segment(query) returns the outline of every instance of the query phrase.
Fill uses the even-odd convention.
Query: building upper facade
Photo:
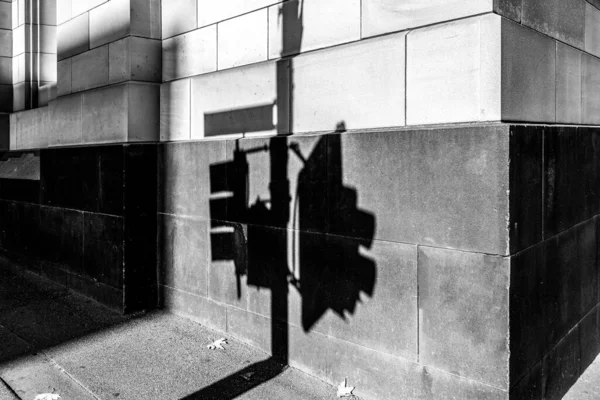
[[[264,135],[334,131],[343,123],[344,129],[364,129],[472,122],[517,122],[600,125],[600,5],[597,1],[497,0],[424,1],[366,0],[239,0],[217,1],[195,0],[0,0],[0,109],[11,126],[2,133],[7,147],[16,150],[61,146],[142,141],[199,140],[224,136]]]

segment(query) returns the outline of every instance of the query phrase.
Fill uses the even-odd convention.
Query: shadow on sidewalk
[[[129,321],[133,316],[123,316],[90,299],[77,295],[57,284],[28,272],[2,255],[0,261],[0,364],[30,353],[35,353],[49,347],[63,343]]]

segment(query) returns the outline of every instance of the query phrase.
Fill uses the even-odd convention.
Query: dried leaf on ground
[[[347,386],[347,382],[345,378],[338,386],[337,391],[337,396],[340,397],[348,397],[352,395],[352,391],[354,390],[354,387]]]
[[[208,345],[207,344],[207,348],[212,350],[219,349],[224,350],[223,344],[227,344],[227,339],[223,338],[221,338]]]
[[[246,372],[248,373],[241,374],[241,377],[246,380],[249,381],[250,381],[251,378],[254,374],[254,372]]]

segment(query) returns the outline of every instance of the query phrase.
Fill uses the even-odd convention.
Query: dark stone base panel
[[[77,293],[90,298],[118,312],[123,313],[123,290],[99,282],[91,278],[79,275],[70,270],[64,268],[65,264],[48,261],[30,257],[21,253],[13,253],[1,250],[2,257],[18,267],[29,271],[41,276]]]
[[[40,150],[41,166],[41,201],[44,205],[112,215],[123,216],[124,155],[126,147],[120,145],[114,146],[102,146],[50,149]]]
[[[349,384],[356,387],[354,393],[364,399],[395,400],[401,398],[420,400],[447,399],[460,399],[509,400],[508,392],[398,357],[374,350],[323,334],[315,332],[305,332],[302,328],[273,321],[269,318],[189,293],[161,285],[164,307],[169,310],[217,330],[228,333],[251,345],[271,354],[273,331],[276,336],[284,331],[288,339],[289,360],[290,365],[335,385],[347,378]],[[360,368],[360,375],[355,372]]]
[[[600,129],[589,127],[545,127],[544,138],[544,172],[545,188],[543,196],[544,200],[544,237],[547,238],[557,234],[600,213],[600,147]]]
[[[0,199],[39,204],[40,200],[40,180],[10,179],[0,179]]]
[[[121,311],[130,312],[157,307],[157,288],[156,251],[157,169],[157,144],[138,144],[83,147],[39,150],[39,180],[26,182],[0,178],[0,249],[14,254],[25,255],[33,266],[52,265],[56,267],[44,270],[48,277]]]
[[[353,132],[349,133],[215,141],[168,143],[159,145],[159,212],[227,222],[332,234],[363,239],[428,245],[496,254],[507,254],[509,242],[506,227],[509,203],[509,125],[483,125],[477,126],[379,132]],[[523,242],[535,241],[535,235],[525,234]]]
[[[542,398],[559,399],[585,370],[600,352],[599,304],[598,231],[598,220],[597,216],[514,256],[511,263],[511,297],[510,302],[511,328],[511,390],[521,393],[537,393],[537,395],[523,398]]]
[[[568,334],[522,377],[511,389],[511,399],[531,399],[560,400],[568,391],[594,360],[600,351],[600,304],[594,307]]]

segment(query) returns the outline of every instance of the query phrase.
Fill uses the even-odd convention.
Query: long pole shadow
[[[372,297],[376,276],[376,269],[373,261],[359,254],[359,246],[371,247],[376,220],[371,214],[358,210],[355,190],[345,187],[342,181],[341,139],[339,134],[322,136],[310,154],[303,154],[298,142],[289,143],[289,134],[293,126],[294,55],[299,53],[303,36],[303,2],[292,1],[281,4],[282,38],[282,58],[277,64],[277,136],[269,139],[268,145],[242,150],[238,139],[232,162],[211,165],[211,184],[223,191],[223,185],[235,194],[227,206],[226,218],[222,219],[211,207],[211,219],[235,221],[234,234],[211,233],[212,258],[234,260],[238,298],[242,297],[241,276],[247,276],[247,285],[270,290],[271,358],[248,366],[184,398],[187,399],[233,399],[278,376],[286,369],[289,361],[289,287],[298,291],[302,300],[302,328],[307,333],[329,309],[344,319],[347,312],[353,314],[362,291]],[[259,131],[269,126],[272,114],[265,112],[265,105],[205,116],[205,125],[218,134],[231,133],[238,131]],[[261,153],[269,153],[269,200],[258,200],[250,207],[248,201],[250,168],[249,155]],[[298,229],[300,233],[298,255],[300,259],[300,277],[290,268],[288,242]],[[294,204],[289,177],[289,165],[292,158],[300,161],[302,168],[297,178],[298,184]],[[363,239],[345,241],[328,236],[325,231],[340,235],[359,236]],[[303,241],[303,232],[316,229],[319,233]],[[345,128],[343,121],[335,128],[337,133],[343,132]],[[297,211],[299,215],[299,227],[293,219]],[[292,220],[294,231],[287,230]]]

